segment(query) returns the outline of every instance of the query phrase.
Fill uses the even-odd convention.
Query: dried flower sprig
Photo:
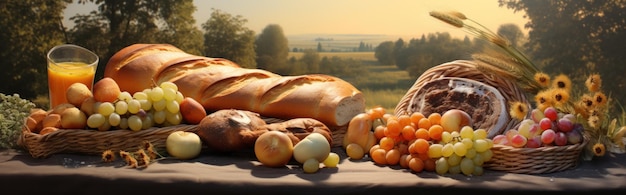
[[[157,161],[166,158],[158,153],[155,149],[151,142],[147,141],[143,141],[139,148],[134,152],[129,152],[122,150],[119,151],[119,155],[126,163],[126,165],[132,168],[145,168],[150,164]],[[102,153],[102,161],[107,163],[115,161],[115,153],[111,150],[107,150]]]

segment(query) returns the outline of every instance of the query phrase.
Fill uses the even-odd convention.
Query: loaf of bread
[[[231,61],[221,58],[213,58],[189,54],[171,45],[165,44],[134,44],[119,51],[111,57],[105,68],[104,76],[116,80],[121,90],[133,93],[148,88],[165,81],[175,82],[184,96],[193,98],[202,104],[208,112],[224,109],[233,109],[246,110],[258,113],[263,116],[282,119],[305,118],[314,118],[329,126],[342,126],[347,125],[351,118],[365,110],[365,101],[361,92],[351,84],[339,78],[329,75],[315,74],[292,76],[283,76],[261,69],[243,68]]]

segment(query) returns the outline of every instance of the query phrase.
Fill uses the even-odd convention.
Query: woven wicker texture
[[[160,150],[165,149],[165,141],[171,132],[178,131],[197,132],[197,125],[175,125],[177,126],[161,127],[159,128],[155,127],[148,129],[139,131],[123,130],[99,131],[93,130],[63,129],[43,135],[30,132],[25,126],[17,143],[22,146],[35,158],[44,158],[57,153],[75,153],[93,155],[99,155],[106,150],[119,151],[117,150],[134,151],[141,145],[143,141],[149,141],[155,149]],[[328,127],[332,130],[333,147],[340,146],[348,126],[342,127]],[[267,123],[273,123],[285,121],[280,119],[264,118]]]
[[[491,160],[484,163],[483,167],[493,170],[504,171],[513,173],[528,174],[541,174],[562,171],[576,167],[580,159],[580,154],[587,142],[586,140],[585,142],[573,145],[559,146],[546,146],[538,148],[515,148],[510,146],[498,145],[497,144],[492,147],[493,156]]]
[[[185,131],[194,132],[198,129],[196,125],[178,125],[174,126],[157,128],[156,127],[140,131],[122,130],[103,131],[70,129],[63,129],[43,135],[32,133],[25,128],[19,140],[20,144],[35,158],[43,158],[56,153],[77,153],[94,155],[98,155],[107,150],[117,151],[119,150],[132,151],[137,150],[143,141],[148,141],[157,149],[165,148],[165,141],[167,137],[171,133],[178,130]]]
[[[587,141],[585,138],[585,142],[576,145],[558,146],[548,146],[537,148],[515,148],[510,146],[496,145],[492,147],[493,156],[491,160],[485,163],[484,167],[488,169],[514,173],[531,174],[537,174],[548,173],[566,170],[575,167],[578,163],[580,159],[580,154]],[[453,77],[466,78],[478,81],[494,87],[498,90],[507,101],[519,101],[530,105],[525,93],[514,82],[493,74],[489,74],[476,69],[476,62],[465,60],[456,60],[433,67],[424,72],[416,81],[399,102],[394,111],[396,115],[406,114],[410,114],[410,104],[411,100],[420,89],[423,86],[430,81],[446,77]],[[508,124],[503,130],[515,128],[521,121],[509,118]],[[510,105],[507,103],[507,111]]]
[[[496,88],[507,101],[506,106],[508,111],[510,101],[519,101],[530,105],[526,96],[525,92],[518,88],[515,82],[496,75],[486,73],[481,71],[476,68],[476,63],[469,60],[458,60],[438,65],[431,68],[424,72],[415,82],[412,86],[401,99],[394,110],[394,115],[410,114],[410,104],[411,100],[420,89],[423,86],[430,81],[446,77],[455,78],[453,77],[464,78],[474,80]],[[507,124],[501,131],[512,128],[521,122],[517,120],[510,119]]]

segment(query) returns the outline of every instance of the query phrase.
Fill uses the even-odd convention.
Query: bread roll
[[[316,74],[293,76],[283,76],[264,70],[243,68],[233,62],[226,59],[197,56],[186,53],[171,45],[165,44],[135,44],[121,50],[111,57],[105,68],[104,76],[114,78],[122,90],[132,93],[154,86],[153,82],[157,84],[166,81],[174,82],[184,96],[193,98],[202,104],[208,112],[224,109],[235,109],[246,110],[258,113],[265,117],[284,119],[303,118],[314,118],[329,126],[344,126],[357,114],[365,111],[365,101],[361,92],[349,83],[339,78],[327,75]]]

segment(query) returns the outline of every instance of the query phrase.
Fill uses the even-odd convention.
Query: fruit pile
[[[206,114],[204,108],[196,101],[190,98],[185,98],[173,82],[163,82],[159,85],[133,94],[121,90],[114,80],[108,77],[100,80],[94,84],[93,91],[81,83],[74,83],[67,90],[67,102],[53,107],[51,110],[33,109],[26,120],[26,125],[32,133],[46,134],[61,129],[92,129],[101,131],[114,130],[130,130],[137,131],[154,127],[160,127],[176,125],[184,123],[197,124]]]
[[[378,108],[372,108],[365,113],[355,116],[349,124],[343,143],[347,154],[352,159],[362,159],[366,153],[376,164],[393,166],[397,165],[417,173],[425,170],[435,172],[441,175],[448,173],[455,174],[462,173],[466,175],[483,175],[483,163],[490,160],[493,154],[490,149],[493,145],[492,140],[487,138],[487,131],[483,129],[473,129],[471,117],[464,111],[455,109],[447,111],[442,114],[436,112],[424,117],[423,113],[415,112],[410,115],[395,116],[385,113],[384,109]],[[379,121],[383,122],[376,125],[373,132],[368,129],[372,127],[372,121]]]
[[[182,115],[180,112],[180,104],[185,97],[178,90],[176,84],[169,82],[164,82],[157,86],[132,94],[126,91],[109,95],[112,97],[106,99],[94,97],[96,101],[94,112],[90,114],[87,120],[87,124],[89,128],[97,129],[103,131],[111,129],[129,129],[135,131],[146,129],[155,126],[166,126],[177,125],[182,122]]]
[[[518,148],[537,148],[545,146],[561,146],[577,144],[583,142],[583,135],[584,129],[583,124],[577,123],[574,114],[558,112],[556,108],[552,107],[547,107],[542,111],[536,108],[531,111],[530,118],[522,120],[518,127],[507,131],[503,134],[494,136],[493,140],[494,144],[498,144],[510,146]]]

